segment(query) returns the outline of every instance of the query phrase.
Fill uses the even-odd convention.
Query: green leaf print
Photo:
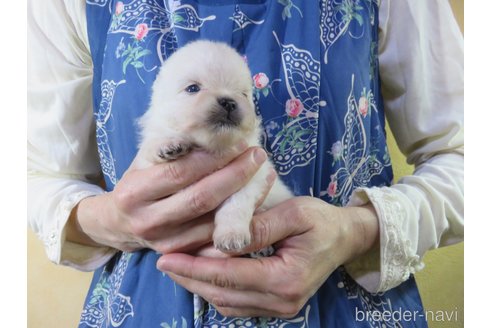
[[[123,63],[123,73],[126,74],[126,69],[128,65],[132,61],[132,57],[127,57]]]
[[[298,139],[303,136],[306,135],[313,133],[311,129],[301,129],[303,130],[296,131],[294,137],[292,138],[297,139]]]
[[[172,17],[172,19],[175,24],[178,23],[185,21],[185,19],[181,16],[177,14],[173,14]]]
[[[90,297],[89,304],[94,304],[99,302],[102,300],[104,304],[106,304],[108,300],[109,294],[109,283],[106,277],[102,277],[101,281],[98,282],[92,292],[91,299]]]
[[[285,7],[282,12],[282,19],[285,20],[292,17],[291,10],[293,8],[297,10],[302,18],[303,16],[301,11],[293,2],[293,0],[278,0],[278,3],[284,6],[286,6]]]
[[[299,124],[295,124],[294,118],[289,118],[283,128],[277,135],[284,137],[283,138],[279,145],[279,150],[280,154],[285,154],[287,147],[291,148],[300,149],[304,148],[307,144],[301,140],[300,140],[302,136],[313,134],[313,129],[302,128]]]
[[[170,324],[166,322],[163,322],[159,325],[163,328],[179,328],[177,327],[178,322],[173,317],[171,325]],[[181,327],[180,328],[187,328],[187,322],[185,318],[183,317],[182,316]]]
[[[303,149],[305,145],[305,143],[301,142],[297,142],[294,144],[294,148],[299,149]]]
[[[132,49],[132,48],[130,44],[128,44],[126,50],[120,55],[122,56],[126,56],[131,53]]]
[[[363,24],[363,17],[356,11],[360,11],[363,10],[363,7],[357,4],[354,4],[354,2],[350,0],[345,0],[340,5],[336,7],[336,10],[342,13],[343,20],[344,24],[348,24],[349,23],[354,19],[361,25]]]
[[[135,59],[138,59],[146,55],[151,54],[151,51],[147,49],[143,49],[142,51],[139,50],[135,55]],[[141,49],[141,47],[138,48]]]
[[[149,50],[144,48],[139,45],[140,40],[135,40],[132,44],[128,44],[125,50],[121,54],[121,58],[125,58],[122,65],[122,69],[125,76],[127,72],[128,64],[134,67],[138,76],[143,83],[145,83],[141,77],[138,70],[141,68],[144,68],[144,64],[141,59],[143,57],[153,53]]]

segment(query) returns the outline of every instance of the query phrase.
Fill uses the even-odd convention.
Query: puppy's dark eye
[[[248,97],[248,93],[244,92],[242,94],[246,99]]]
[[[192,84],[188,86],[185,89],[186,92],[189,93],[196,93],[200,91],[200,86],[197,84]]]

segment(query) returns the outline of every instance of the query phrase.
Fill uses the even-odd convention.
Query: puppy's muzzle
[[[217,102],[213,109],[209,118],[209,123],[216,128],[221,128],[228,127],[226,128],[236,127],[240,125],[242,120],[242,116],[240,112],[238,103],[234,100],[230,98],[225,97],[217,98]]]
[[[236,110],[237,106],[237,102],[232,99],[228,98],[220,98],[217,100],[219,104],[227,113],[231,113],[232,111]]]

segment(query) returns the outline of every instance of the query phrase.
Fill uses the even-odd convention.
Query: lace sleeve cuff
[[[423,264],[417,253],[417,248],[409,234],[413,230],[408,221],[410,208],[405,206],[403,201],[398,196],[398,192],[387,187],[380,188],[360,188],[354,191],[348,206],[359,206],[371,202],[376,210],[379,219],[380,241],[379,248],[375,248],[364,256],[346,266],[347,272],[363,287],[370,292],[378,292],[385,291],[397,286],[408,279],[410,275],[423,268]]]

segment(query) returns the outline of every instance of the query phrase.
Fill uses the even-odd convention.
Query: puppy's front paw
[[[176,142],[174,143],[167,144],[161,146],[158,151],[157,156],[162,160],[168,161],[175,160],[180,157],[185,155],[191,151],[192,147],[192,145],[187,143],[182,143]]]
[[[237,252],[241,250],[247,246],[251,243],[251,235],[249,229],[249,225],[245,225],[240,227],[230,227],[216,226],[213,236],[214,246],[221,251],[226,252]]]

